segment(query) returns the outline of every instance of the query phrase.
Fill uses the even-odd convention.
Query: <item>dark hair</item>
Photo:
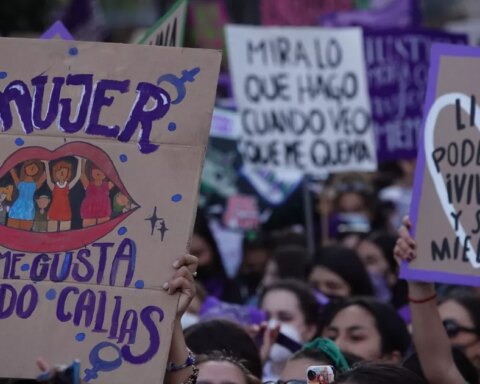
[[[313,360],[319,363],[319,365],[330,365],[334,366],[334,363],[330,357],[325,353],[319,349],[302,349],[294,353],[290,358],[290,360],[296,360],[304,358]]]
[[[217,245],[217,244],[209,227],[208,222],[202,211],[198,208],[197,212],[193,233],[197,235],[203,239],[208,245],[210,247],[212,259],[212,265],[208,267],[211,272],[209,275],[213,275],[220,278],[226,278],[226,274],[219,251]],[[199,271],[199,275],[201,276],[201,271]],[[202,280],[200,276],[198,277]]]
[[[320,306],[313,292],[307,284],[297,280],[291,279],[285,279],[276,282],[269,286],[264,288],[259,298],[259,307],[261,307],[264,298],[269,292],[277,290],[285,290],[290,292],[295,295],[299,303],[300,309],[305,317],[305,323],[311,325],[311,324],[318,325],[319,321]]]
[[[211,319],[188,327],[185,331],[186,345],[196,354],[207,354],[216,351],[224,351],[240,360],[251,373],[257,377],[262,377],[262,365],[257,347],[252,339],[242,327],[230,321],[222,319]]]
[[[370,278],[365,267],[361,261],[356,251],[340,245],[322,247],[316,254],[312,265],[312,269],[318,266],[322,266],[337,274],[350,285],[351,292],[351,296],[368,296],[373,295],[374,292]]]
[[[398,269],[398,265],[394,257],[394,250],[397,240],[397,236],[385,231],[377,231],[379,232],[374,232],[368,235],[364,240],[368,241],[374,244],[381,250],[383,255],[389,266],[392,273],[396,273]]]
[[[244,236],[242,247],[244,253],[248,251],[255,250],[261,250],[265,249],[269,251],[272,247],[272,243],[270,238],[266,233],[252,231],[245,233],[245,238]]]
[[[260,380],[258,376],[254,376],[248,369],[245,364],[246,362],[241,360],[236,356],[232,355],[227,352],[223,351],[213,351],[207,354],[199,355],[197,358],[197,364],[199,365],[203,363],[210,362],[226,362],[230,363],[234,365],[243,373],[245,380],[247,384],[261,384]]]
[[[306,248],[298,245],[286,245],[278,247],[274,251],[272,257],[278,268],[278,274],[281,279],[292,278],[301,280],[305,280],[308,266],[308,252]]]
[[[452,349],[452,353],[455,364],[458,370],[461,374],[467,383],[478,383],[479,376],[476,369],[470,361],[460,349],[453,347]],[[402,366],[410,370],[416,374],[420,377],[426,379],[423,372],[417,353],[413,353],[408,357],[406,358]]]
[[[334,383],[357,384],[424,384],[428,384],[425,380],[419,377],[412,372],[402,367],[391,364],[367,363],[369,364],[360,364],[349,371],[338,375]]]
[[[469,292],[455,291],[451,291],[438,302],[441,304],[451,300],[457,303],[463,307],[468,313],[472,321],[474,327],[477,331],[477,336],[480,335],[480,298],[473,293]]]
[[[330,325],[339,312],[351,306],[358,306],[369,312],[375,320],[375,324],[381,338],[381,344],[382,354],[388,354],[396,351],[400,352],[402,356],[406,354],[411,344],[411,338],[407,328],[403,320],[391,305],[378,301],[372,298],[352,298],[331,306],[325,310],[324,325]]]

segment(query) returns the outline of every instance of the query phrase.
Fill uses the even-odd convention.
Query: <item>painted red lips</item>
[[[84,247],[94,242],[109,233],[139,207],[135,205],[132,209],[104,223],[85,228],[58,232],[32,232],[8,227],[0,224],[0,245],[8,249],[25,252],[40,252],[45,253],[70,251]],[[31,159],[50,161],[69,156],[78,156],[89,160],[97,165],[111,182],[126,196],[132,201],[110,157],[102,150],[93,145],[82,142],[73,142],[64,145],[53,151],[40,147],[29,147],[18,150],[6,159],[0,169],[0,179],[18,164]]]

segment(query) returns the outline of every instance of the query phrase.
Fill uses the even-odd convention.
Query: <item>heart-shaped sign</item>
[[[434,140],[435,129],[437,124],[437,120],[440,113],[444,108],[451,105],[455,105],[456,100],[460,100],[460,106],[466,113],[470,113],[470,97],[461,93],[450,93],[439,97],[431,107],[426,120],[424,132],[425,153],[426,161],[430,175],[434,183],[436,191],[444,212],[460,241],[460,244],[467,244],[468,248],[466,255],[471,264],[475,268],[480,268],[480,262],[478,262],[476,252],[469,240],[465,242],[467,235],[463,226],[459,219],[456,232],[455,229],[455,220],[449,213],[453,213],[457,214],[456,210],[453,204],[448,201],[448,192],[444,181],[440,172],[436,172],[436,168],[433,157],[431,156],[435,149]],[[475,125],[480,131],[480,108],[477,104],[475,107]]]

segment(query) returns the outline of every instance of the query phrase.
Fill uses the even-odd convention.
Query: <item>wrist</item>
[[[437,298],[437,295],[435,291],[434,293],[427,296],[413,296],[413,298],[410,294],[408,297],[408,301],[411,303],[416,304],[421,304],[433,301]]]
[[[176,372],[182,370],[191,366],[195,365],[196,361],[195,355],[193,353],[190,349],[186,348],[187,356],[184,361],[185,362],[179,363],[173,361],[169,361],[167,364],[167,369],[166,367],[167,372]]]

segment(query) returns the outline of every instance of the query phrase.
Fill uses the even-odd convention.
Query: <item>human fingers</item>
[[[415,249],[416,248],[416,244],[410,233],[409,229],[407,227],[403,226],[398,230],[398,233],[399,237],[405,241],[412,249]]]
[[[409,216],[407,215],[408,216],[404,216],[404,218],[402,219],[402,223],[410,232],[410,230],[412,226],[412,224]]]
[[[170,295],[180,291],[183,292],[190,292],[193,297],[194,291],[194,286],[191,281],[186,278],[182,276],[173,279],[167,283],[164,284],[163,287]]]
[[[180,267],[185,266],[189,268],[192,273],[193,273],[197,270],[198,264],[198,259],[195,255],[185,254],[181,256],[173,263],[173,267],[177,269],[182,268]]]
[[[400,238],[396,241],[396,245],[394,249],[394,254],[397,259],[408,261],[413,261],[411,260],[415,259],[416,255],[414,251],[404,239]]]
[[[48,372],[50,369],[50,364],[42,357],[38,357],[36,361],[38,368],[43,372]]]

